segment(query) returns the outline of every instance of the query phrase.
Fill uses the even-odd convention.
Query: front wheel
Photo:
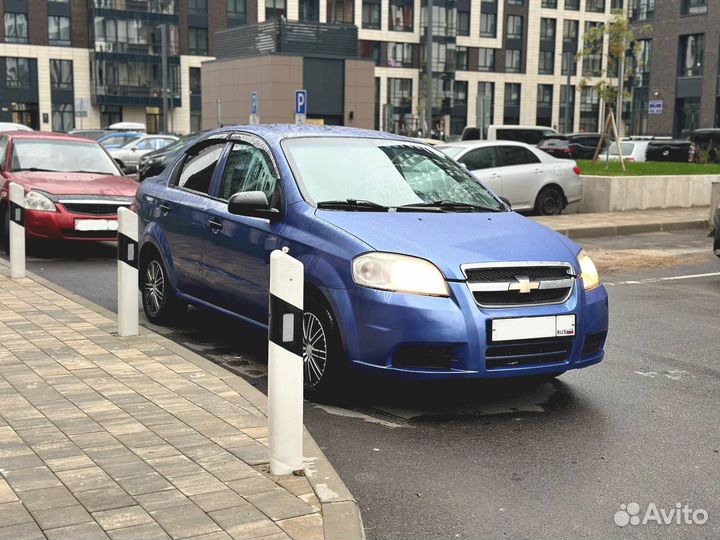
[[[341,387],[346,371],[345,360],[339,333],[335,319],[329,308],[322,303],[312,299],[307,299],[303,319],[303,368],[305,395],[310,398],[328,397],[337,394]]]
[[[148,319],[151,323],[161,325],[171,322],[184,312],[187,306],[177,298],[171,288],[167,271],[158,254],[153,254],[150,259],[142,268],[140,277],[143,308]]]
[[[551,186],[542,189],[537,197],[535,205],[535,210],[537,214],[545,216],[560,215],[564,207],[564,196],[562,190],[556,187]]]

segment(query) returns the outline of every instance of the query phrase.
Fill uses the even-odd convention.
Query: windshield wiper
[[[412,211],[416,209],[434,209],[450,211],[454,210],[461,211],[497,212],[503,212],[503,208],[494,208],[489,206],[442,200],[419,203],[413,203],[397,207],[397,211]]]
[[[388,211],[389,207],[368,200],[348,199],[342,200],[332,200],[322,201],[317,203],[317,208],[322,209],[344,209],[374,211]]]

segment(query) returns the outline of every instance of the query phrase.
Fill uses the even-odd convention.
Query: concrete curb
[[[695,220],[660,222],[638,224],[593,226],[582,227],[558,227],[556,228],[546,224],[550,228],[563,235],[573,239],[606,236],[625,235],[652,232],[658,232],[700,228],[707,228],[711,225],[708,219],[697,219]]]
[[[365,540],[365,534],[359,505],[334,468],[306,428],[304,434],[304,447],[306,476],[321,505],[325,538],[329,540]],[[178,355],[220,378],[267,416],[267,396],[236,374],[159,334],[141,322],[140,333]],[[26,272],[26,279],[30,279],[75,302],[109,319],[116,319],[117,314],[53,283],[31,272]],[[9,262],[0,258],[0,264],[9,267]]]

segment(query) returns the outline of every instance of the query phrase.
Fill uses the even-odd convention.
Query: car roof
[[[531,145],[518,141],[502,140],[486,141],[488,140],[476,140],[472,141],[461,141],[450,143],[445,143],[437,147],[447,147],[470,148],[477,148],[491,146],[515,146],[530,147]]]
[[[121,136],[128,136],[139,137],[137,138],[144,136],[145,134],[138,132],[126,132],[118,131],[116,132],[109,132],[105,134],[102,138],[107,138]]]
[[[3,134],[8,136],[12,139],[45,139],[62,140],[75,142],[79,141],[88,142],[97,142],[80,136],[61,133],[42,131],[13,131],[11,132],[4,132]]]

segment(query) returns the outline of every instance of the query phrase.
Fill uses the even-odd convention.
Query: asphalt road
[[[688,231],[593,239],[589,249],[613,262],[605,276],[611,304],[611,326],[604,363],[543,383],[397,384],[358,378],[354,395],[341,404],[306,404],[305,423],[360,503],[368,538],[717,538],[720,534],[720,340],[717,333],[720,310],[720,261],[713,256],[705,231]],[[264,390],[266,369],[263,336],[243,329],[223,318],[192,309],[179,328],[157,330],[235,371]],[[113,310],[116,281],[113,246],[99,246],[32,255],[28,269]],[[708,512],[705,525],[655,524],[617,526],[612,519],[622,504],[639,503],[641,518],[651,502],[668,513],[678,503]]]

